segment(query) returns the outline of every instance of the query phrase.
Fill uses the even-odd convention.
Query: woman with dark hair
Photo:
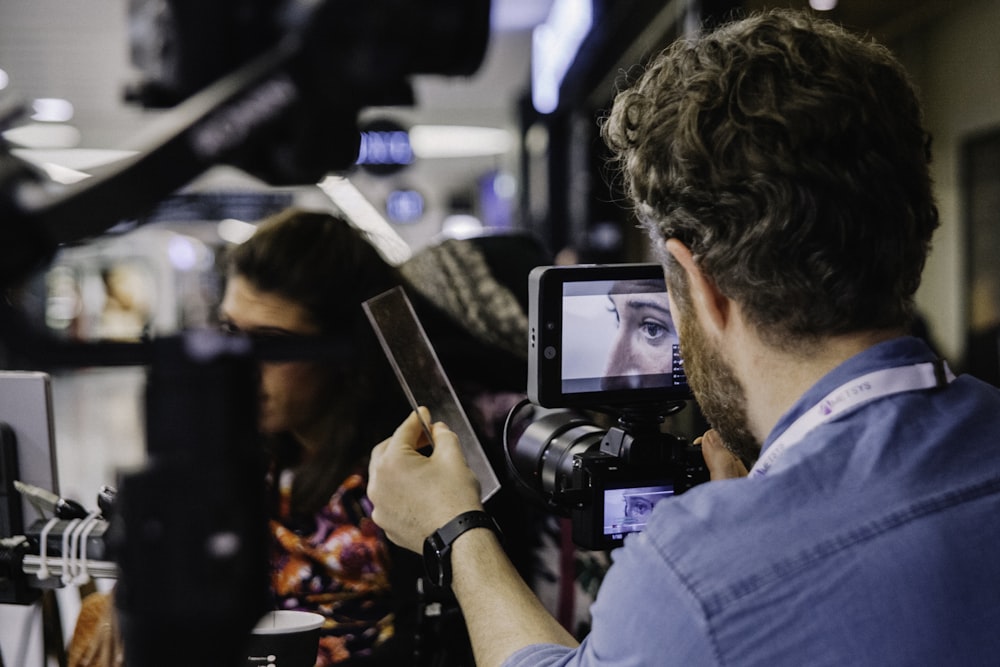
[[[401,627],[414,621],[415,582],[419,565],[414,556],[391,545],[370,518],[371,506],[366,495],[368,455],[374,445],[390,435],[409,409],[362,308],[362,302],[398,285],[403,285],[467,408],[471,420],[488,439],[491,424],[504,406],[495,390],[523,388],[526,321],[517,299],[494,279],[483,254],[466,243],[443,243],[423,251],[398,269],[386,261],[358,229],[330,214],[292,209],[261,222],[250,240],[232,249],[226,257],[226,287],[219,318],[223,328],[260,338],[291,337],[329,341],[331,354],[314,358],[261,362],[258,423],[269,468],[272,592],[276,608],[314,611],[326,616],[317,664],[411,664],[415,629]],[[452,634],[427,640],[445,645],[456,637]],[[433,644],[428,650],[439,653],[450,648]],[[458,641],[466,642],[463,627]]]
[[[309,610],[325,616],[317,665],[333,664],[387,650],[403,612],[400,607],[410,590],[393,590],[390,574],[402,554],[390,555],[389,545],[370,520],[370,506],[365,495],[367,456],[372,445],[393,431],[396,418],[409,412],[360,304],[364,301],[402,282],[398,273],[352,225],[329,214],[292,209],[263,221],[249,240],[231,250],[226,257],[226,286],[219,319],[225,329],[261,338],[300,337],[304,342],[318,338],[330,342],[329,354],[309,358],[264,362],[260,364],[258,421],[268,468],[271,545],[271,590],[276,608]]]
[[[542,256],[516,238],[489,238],[479,242],[451,240],[429,246],[398,267],[388,263],[360,230],[329,213],[289,209],[260,222],[251,238],[224,255],[226,285],[218,316],[223,329],[272,344],[288,355],[260,361],[257,419],[267,471],[270,541],[270,585],[274,608],[312,611],[324,615],[316,666],[472,665],[464,622],[455,605],[444,605],[441,615],[420,621],[422,604],[443,600],[420,600],[416,584],[422,570],[418,557],[391,544],[370,518],[371,506],[366,494],[368,457],[373,446],[390,435],[410,410],[361,305],[364,301],[394,287],[403,286],[495,468],[499,469],[499,425],[508,408],[522,396],[526,376],[527,324],[523,303],[513,292],[526,292],[527,264]],[[77,667],[120,664],[121,650],[116,632],[97,634],[79,626],[70,648]],[[490,501],[505,532],[513,559],[526,564],[529,523],[505,488]],[[94,595],[86,605],[89,617],[113,620],[109,595]],[[495,266],[508,283],[525,283],[509,290],[495,276]]]

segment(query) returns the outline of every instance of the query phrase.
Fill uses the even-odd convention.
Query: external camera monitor
[[[581,265],[536,267],[529,275],[529,363],[528,396],[534,402],[545,407],[624,407],[649,403],[688,400],[691,396],[679,351],[679,338],[670,310],[662,267],[658,264]]]
[[[53,409],[50,375],[42,372],[26,371],[0,371],[0,452],[3,486],[0,490],[0,509],[7,515],[11,509],[21,508],[21,516],[5,516],[3,531],[19,533],[42,517],[29,502],[22,500],[12,486],[15,479],[59,494],[56,464]],[[0,537],[11,537],[1,533]]]

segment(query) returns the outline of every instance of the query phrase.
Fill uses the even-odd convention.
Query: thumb
[[[416,450],[429,444],[423,426],[429,416],[426,408],[420,408],[419,411],[411,412],[408,416],[396,429],[388,441],[387,448],[398,449],[402,448]]]
[[[432,434],[434,442],[434,448],[432,456],[457,461],[465,462],[465,457],[458,436],[447,425],[442,422],[437,422],[432,425]]]

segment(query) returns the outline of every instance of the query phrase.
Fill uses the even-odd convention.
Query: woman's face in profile
[[[611,310],[617,322],[617,331],[606,366],[605,374],[608,378],[656,374],[670,374],[673,368],[673,346],[678,343],[678,335],[671,315],[667,293],[645,285],[640,281],[626,281],[630,283],[625,290],[615,289],[608,296]]]
[[[259,429],[265,433],[289,432],[300,437],[310,434],[325,412],[329,374],[322,365],[310,361],[262,362],[260,372]],[[235,275],[228,280],[220,312],[220,319],[226,327],[255,336],[311,336],[320,334],[319,328],[303,306],[276,293],[259,291],[243,276]]]

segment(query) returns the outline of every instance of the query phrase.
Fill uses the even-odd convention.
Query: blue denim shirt
[[[942,388],[908,392],[880,399],[815,429],[780,457],[765,477],[707,483],[657,506],[645,532],[629,538],[615,556],[592,610],[593,630],[576,651],[542,644],[521,650],[507,661],[507,666],[588,665],[643,667],[666,665],[840,665],[1000,665],[1000,391],[967,375]],[[764,449],[798,417],[837,386],[874,370],[932,360],[933,354],[917,339],[901,338],[878,345],[843,363],[809,390],[778,422]]]

